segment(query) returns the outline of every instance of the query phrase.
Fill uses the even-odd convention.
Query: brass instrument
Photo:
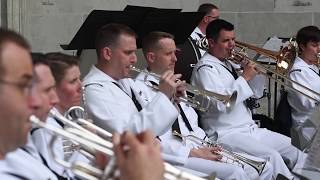
[[[77,122],[74,122],[68,119],[63,116],[55,109],[51,109],[49,112],[49,116],[53,117],[54,118],[59,120],[65,124],[67,128],[69,127],[81,130],[84,133],[91,138],[95,139],[96,141],[100,141],[102,144],[105,140],[104,137],[110,137],[108,138],[112,137],[112,135],[111,133],[107,132],[103,138],[95,133],[85,128],[81,125],[78,124],[82,124],[81,123],[86,125],[90,127],[92,124],[92,126],[96,126],[88,121],[80,118],[77,119]],[[105,130],[104,132],[106,132]]]
[[[260,48],[243,42],[237,41],[236,42],[236,47],[239,47],[242,51],[246,49],[247,48],[252,50],[258,53],[259,54],[266,56],[275,60],[276,64],[276,74],[286,75],[291,68],[293,64],[296,57],[297,52],[295,43],[293,42],[291,37],[288,45],[286,46],[281,48],[279,52],[277,52],[265,49]],[[235,56],[238,54],[234,54]]]
[[[266,161],[259,161],[253,160],[238,154],[229,150],[223,148],[222,151],[221,155],[225,157],[226,157],[226,159],[231,161],[231,163],[235,163],[239,165],[241,165],[242,168],[244,168],[244,163],[249,165],[255,169],[258,173],[260,176],[263,171],[266,164]],[[201,145],[205,147],[211,147],[220,146],[219,144],[208,140],[205,140],[193,135],[190,135],[184,136],[176,131],[173,131],[173,135],[181,137],[183,139],[188,139]],[[228,163],[228,161],[225,162]]]
[[[111,140],[112,138],[112,134],[98,126],[94,124],[88,119],[84,119],[84,116],[83,116],[85,113],[84,108],[83,108],[79,106],[73,106],[68,109],[66,114],[68,119],[67,120],[74,122],[79,125],[85,128],[94,132],[94,134],[96,134],[104,139],[108,139]]]
[[[107,140],[101,141],[96,139],[79,129],[73,128],[64,130],[42,122],[36,117],[32,115],[29,119],[35,126],[47,129],[55,134],[55,136],[61,136],[70,140],[78,143],[82,146],[87,147],[94,152],[100,152],[106,155],[111,157],[111,159],[107,165],[104,170],[102,170],[91,165],[80,162],[74,162],[70,163],[60,159],[55,158],[56,161],[63,166],[72,170],[75,175],[85,179],[92,180],[111,180],[115,179],[119,176],[119,172],[116,167],[115,158],[113,150],[113,144]],[[169,180],[205,180],[205,179],[182,171],[167,163],[164,163],[165,171],[164,175],[164,179]],[[51,148],[55,139],[53,138],[50,143]],[[55,154],[51,154],[55,157]]]
[[[67,119],[76,119],[80,118],[83,119],[87,118],[85,116],[85,111],[83,107],[79,106],[73,106],[71,107],[66,111],[65,116]]]
[[[288,74],[290,69],[294,62],[296,55],[296,49],[294,43],[291,43],[287,46],[283,48],[278,52],[271,51],[238,41],[236,41],[236,47],[240,48],[240,50],[233,49],[231,53],[231,57],[227,59],[231,61],[238,64],[242,62],[240,61],[245,61],[254,62],[262,74],[271,79],[288,88],[289,89],[299,93],[319,103],[320,93],[319,93],[288,78]],[[270,69],[255,61],[250,59],[243,49],[247,48],[253,50],[259,54],[264,55],[271,58],[275,60],[277,65],[275,70]],[[273,77],[272,74],[276,74],[276,77]],[[277,79],[281,78],[282,80]]]
[[[76,129],[80,127],[77,125],[79,125],[85,129],[90,131],[85,132],[89,133],[94,136],[98,135],[100,137],[111,140],[112,134],[97,126],[92,123],[89,119],[85,119],[85,113],[84,109],[80,106],[72,106],[67,110],[65,114],[65,118],[62,117],[64,116],[60,116],[60,113],[55,114],[51,113],[51,116],[53,116],[68,125],[67,126],[67,127],[71,127]],[[63,139],[63,143],[64,153],[66,157],[70,156],[73,152],[78,151],[90,160],[94,160],[94,157],[92,153],[88,152],[88,149],[84,149],[78,144],[67,139]]]
[[[211,101],[216,100],[224,103],[226,106],[228,110],[232,109],[235,103],[237,97],[237,93],[236,91],[231,94],[233,95],[224,95],[213,92],[212,92],[205,90],[196,88],[196,87],[189,84],[186,84],[187,97],[180,97],[180,100],[185,103],[203,112],[204,112],[208,111],[211,103]],[[141,70],[133,66],[132,65],[131,70],[140,73],[145,73],[144,81],[146,85],[154,89],[158,90],[157,86],[151,85],[149,84],[147,79],[149,75],[159,80],[160,76],[157,74],[149,72],[145,70]]]

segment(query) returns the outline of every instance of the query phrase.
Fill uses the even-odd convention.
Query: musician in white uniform
[[[218,178],[225,179],[257,179],[259,176],[257,171],[245,164],[245,172],[237,163],[229,164],[219,162],[221,156],[214,153],[220,149],[218,147],[212,148],[201,147],[202,145],[200,141],[193,141],[190,139],[183,139],[173,135],[173,131],[177,131],[184,136],[193,135],[201,139],[206,139],[205,133],[198,125],[198,117],[193,108],[182,102],[178,104],[180,112],[179,116],[170,129],[163,135],[158,137],[161,141],[162,148],[166,161],[166,155],[172,155],[169,162],[175,164],[207,174],[210,174],[216,172]],[[147,73],[163,74],[162,73],[167,70],[173,70],[177,59],[175,55],[176,48],[173,35],[163,32],[156,31],[148,34],[142,41],[142,47],[148,66],[146,73],[142,72],[136,78],[136,83],[142,91],[142,97],[151,102],[156,93],[156,91],[149,87],[153,85],[158,86],[160,80],[151,75],[147,76]],[[271,179],[272,175],[272,168],[270,168],[268,164],[260,177],[262,179]],[[227,160],[223,156],[222,161]]]
[[[226,58],[230,57],[231,51],[235,45],[235,39],[234,26],[230,23],[224,20],[217,19],[209,24],[207,28],[206,33],[209,43],[209,51],[201,59],[197,64],[193,71],[192,78],[192,84],[210,91],[216,92],[220,94],[231,95],[235,90],[237,93],[237,98],[234,107],[230,110],[226,110],[226,105],[218,101],[211,104],[210,111],[201,114],[201,122],[205,131],[210,138],[229,145],[240,151],[269,160],[274,169],[274,178],[280,173],[290,179],[293,177],[283,160],[288,161],[288,165],[290,169],[297,168],[302,165],[306,155],[291,145],[290,138],[262,128],[258,128],[252,119],[250,111],[245,104],[246,99],[253,95],[253,93],[247,81],[251,79],[258,73],[253,63],[244,64],[244,69],[242,74],[238,77],[234,69]]]
[[[41,163],[38,159],[36,151],[27,152],[25,148],[17,148],[25,145],[28,140],[28,134],[31,128],[31,124],[28,118],[31,114],[32,107],[41,105],[42,101],[37,95],[37,91],[34,87],[30,89],[33,75],[29,44],[24,39],[24,38],[14,32],[8,30],[0,29],[0,49],[1,59],[0,68],[2,69],[0,79],[0,89],[1,93],[0,97],[1,101],[0,114],[1,119],[0,142],[0,179],[4,179],[8,180],[15,179],[57,179],[55,175]]]
[[[40,95],[43,99],[43,104],[41,107],[35,108],[35,114],[43,121],[59,129],[64,129],[64,123],[60,121],[60,120],[48,115],[49,111],[53,111],[62,116],[71,106],[80,105],[81,97],[81,89],[80,72],[78,64],[78,60],[76,57],[60,53],[49,53],[44,57],[42,57],[42,64],[36,64],[35,67],[36,71],[40,74],[39,79],[39,85]],[[54,152],[57,158],[72,162],[73,161],[81,161],[84,163],[89,163],[89,160],[76,151],[70,153],[70,157],[65,155],[64,150],[63,138],[59,137],[57,139],[53,145],[53,147],[49,147],[50,142],[54,135],[54,133],[43,128],[36,128],[32,130],[32,138],[35,145],[46,164],[52,171],[65,178],[74,178],[74,174],[70,171],[59,164],[54,160],[50,151]]]
[[[320,94],[320,78],[318,64],[319,57],[317,57],[317,53],[320,53],[320,31],[318,27],[314,26],[307,26],[300,29],[297,34],[296,39],[297,43],[299,47],[299,54],[296,58],[294,63],[289,73],[290,79]],[[295,87],[300,91],[305,92],[313,97],[319,101],[317,102],[295,91],[288,91],[288,101],[291,107],[292,125],[294,130],[296,130],[301,138],[306,140],[310,140],[315,131],[315,126],[309,119],[313,112],[318,111],[318,102],[320,101],[320,97],[305,90],[299,87]],[[301,146],[307,142],[300,142]]]
[[[214,20],[219,18],[220,14],[219,12],[219,8],[213,4],[207,3],[203,3],[205,4],[200,5],[197,11],[205,14],[204,16],[198,25],[194,30],[191,35],[191,37],[195,42],[204,37],[205,37],[206,29],[209,23]],[[206,50],[198,47],[199,50],[202,57],[205,54]]]
[[[178,115],[177,110],[170,100],[177,86],[180,86],[181,82],[174,81],[180,77],[168,71],[161,77],[160,90],[151,102],[144,101],[140,96],[140,90],[136,88],[133,80],[128,77],[130,71],[130,67],[136,63],[137,59],[135,52],[137,50],[135,33],[127,26],[118,24],[108,24],[101,28],[97,35],[96,42],[96,46],[98,58],[98,63],[92,67],[90,71],[83,80],[85,105],[89,116],[96,124],[110,132],[122,132],[126,130],[130,130],[136,133],[144,130],[149,129],[156,135],[161,135],[169,129]]]

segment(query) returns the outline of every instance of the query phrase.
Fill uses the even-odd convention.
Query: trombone
[[[211,102],[211,101],[216,100],[221,102],[225,104],[227,108],[227,110],[231,110],[233,107],[236,101],[237,96],[237,92],[235,91],[230,95],[224,95],[209,91],[203,89],[199,89],[196,87],[189,84],[186,84],[186,91],[187,96],[185,97],[180,97],[179,100],[197,109],[202,112],[207,112],[209,109]],[[144,82],[146,85],[154,89],[158,90],[158,87],[153,85],[149,85],[148,80],[148,76],[152,76],[158,80],[160,80],[160,75],[144,70],[139,69],[133,66],[131,66],[131,70],[140,73],[145,73]]]
[[[228,163],[228,159],[232,161],[231,163],[235,163],[239,165],[243,168],[244,168],[244,163],[249,165],[255,169],[258,173],[260,176],[263,171],[266,164],[266,161],[259,161],[253,160],[238,154],[230,150],[223,148],[221,154],[219,154],[226,157],[226,162],[224,163]],[[210,147],[221,146],[217,143],[215,143],[209,140],[202,139],[196,136],[190,134],[185,136],[181,134],[176,131],[173,131],[173,135],[176,136],[180,137],[183,139],[188,139],[194,142],[199,143],[203,146],[206,147]]]
[[[117,179],[120,173],[117,169],[116,166],[114,153],[112,149],[114,144],[106,140],[104,142],[98,141],[90,136],[86,133],[82,132],[82,130],[74,128],[64,130],[42,122],[36,117],[33,114],[29,119],[35,126],[43,128],[52,132],[57,136],[61,136],[70,140],[78,143],[93,150],[93,152],[100,152],[106,155],[111,157],[107,165],[104,170],[100,169],[88,164],[79,162],[74,162],[70,163],[60,159],[55,158],[55,161],[60,164],[66,168],[70,168],[75,175],[85,179],[92,180],[110,180]],[[169,180],[205,180],[205,179],[188,173],[180,170],[171,165],[167,163],[164,163],[165,172],[164,175],[164,179]],[[55,138],[50,141],[50,148],[54,144]],[[52,156],[56,157],[53,153]]]
[[[296,56],[296,50],[295,46],[292,42],[287,46],[283,48],[278,52],[276,52],[257,47],[240,41],[236,41],[236,47],[242,49],[238,51],[233,49],[231,53],[231,57],[227,59],[239,64],[241,61],[246,60],[250,62],[254,62],[257,66],[261,73],[269,78],[293,91],[297,92],[313,100],[318,103],[320,102],[319,97],[320,99],[320,93],[317,92],[299,83],[288,78],[287,75],[293,64]],[[247,48],[250,49],[262,55],[266,56],[275,60],[277,65],[275,70],[270,69],[251,59],[248,56],[243,50]],[[274,77],[271,74],[275,74],[278,77]],[[279,77],[283,80],[279,80],[280,79],[276,78]],[[318,54],[317,57],[320,57]]]

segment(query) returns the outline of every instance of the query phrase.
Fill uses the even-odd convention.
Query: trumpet
[[[216,100],[222,102],[226,105],[227,109],[228,110],[232,109],[236,101],[237,96],[237,92],[235,91],[230,95],[224,95],[209,91],[201,89],[196,88],[196,87],[189,84],[186,84],[186,91],[187,96],[185,97],[181,97],[178,99],[185,103],[202,112],[204,112],[208,111],[211,103],[211,101]],[[146,85],[154,89],[158,90],[158,87],[154,85],[150,85],[148,82],[148,76],[151,76],[159,80],[160,80],[160,75],[143,70],[137,68],[133,66],[131,66],[131,70],[140,73],[145,73],[144,81]]]
[[[227,59],[237,64],[241,63],[241,61],[247,61],[255,63],[261,73],[267,77],[284,86],[291,90],[299,93],[313,100],[319,104],[320,93],[317,92],[299,83],[288,78],[288,73],[292,66],[296,55],[296,49],[294,43],[291,43],[287,46],[283,48],[278,52],[271,51],[238,41],[236,41],[236,47],[240,48],[240,50],[233,49],[231,52],[231,56]],[[255,61],[249,58],[247,54],[244,51],[245,48],[251,49],[259,54],[261,54],[271,58],[275,60],[277,65],[275,70],[270,69]],[[276,74],[276,77],[273,77],[272,74]],[[277,79],[280,77],[282,80]]]
[[[225,164],[226,162],[227,164],[229,159],[231,163],[236,164],[241,167],[244,168],[244,163],[249,165],[255,169],[258,173],[260,176],[263,171],[266,164],[266,161],[259,161],[253,160],[238,154],[230,150],[223,148],[221,154],[222,156],[226,158]],[[208,140],[202,139],[196,136],[192,135],[187,135],[185,136],[181,134],[176,131],[173,131],[173,135],[176,136],[180,137],[183,139],[188,139],[201,145],[205,147],[213,147],[220,146],[219,144]]]
[[[79,118],[83,119],[87,118],[85,116],[85,111],[83,107],[79,106],[73,106],[69,108],[66,112],[64,116],[68,119],[79,119]]]
[[[83,126],[87,128],[84,129],[89,129],[93,131],[96,134],[104,139],[110,139],[112,138],[112,134],[96,125],[92,123],[93,122],[87,119],[84,119],[85,109],[80,106],[72,106],[67,110],[65,115],[67,119],[64,120],[67,121],[71,121],[83,127]],[[77,128],[76,126],[75,128]]]
[[[89,127],[99,128],[95,125],[86,120],[80,118],[76,119],[76,122],[74,122],[66,118],[62,115],[55,109],[51,109],[49,112],[49,116],[53,117],[53,118],[57,119],[62,122],[68,127],[69,127],[81,130],[84,133],[91,138],[95,139],[96,141],[100,141],[102,144],[105,140],[105,139],[98,135],[85,128],[81,125],[79,124],[83,124]],[[104,137],[111,138],[112,136],[112,134],[104,130],[102,131],[104,136]]]
[[[33,114],[29,119],[35,126],[39,127],[44,128],[54,133],[56,137],[59,136],[69,139],[93,150],[93,152],[100,152],[106,155],[111,157],[111,159],[104,170],[102,170],[91,165],[79,162],[72,162],[72,163],[56,158],[55,153],[51,152],[56,162],[62,165],[63,167],[68,168],[78,177],[90,180],[111,180],[116,179],[120,172],[117,170],[116,166],[114,153],[112,149],[114,144],[106,140],[104,142],[98,141],[87,134],[78,129],[74,128],[69,129],[65,130],[57,128],[49,124],[42,122],[36,117]],[[164,179],[169,180],[205,180],[205,179],[188,173],[180,170],[171,165],[167,163],[164,163],[165,172],[164,175]],[[55,140],[54,137],[50,142],[50,147],[52,147]]]
[[[79,128],[78,124],[79,125],[90,131],[85,131],[91,135],[95,136],[97,135],[102,138],[111,140],[112,134],[97,126],[92,123],[89,119],[85,119],[85,109],[80,106],[71,106],[66,112],[63,119],[63,116],[60,116],[60,113],[55,114],[51,113],[50,115],[57,119],[58,119],[63,122],[69,127],[76,128],[74,129]],[[64,153],[66,157],[70,156],[76,151],[80,152],[82,154],[90,160],[94,160],[94,154],[90,153],[90,149],[81,147],[81,145],[71,141],[67,139],[63,139],[63,143]],[[83,130],[82,128],[80,129]]]

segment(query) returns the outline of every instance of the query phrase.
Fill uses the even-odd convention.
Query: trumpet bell
[[[79,119],[77,118],[85,119],[85,111],[83,107],[79,106],[73,106],[69,108],[65,114],[65,117],[69,119]]]

